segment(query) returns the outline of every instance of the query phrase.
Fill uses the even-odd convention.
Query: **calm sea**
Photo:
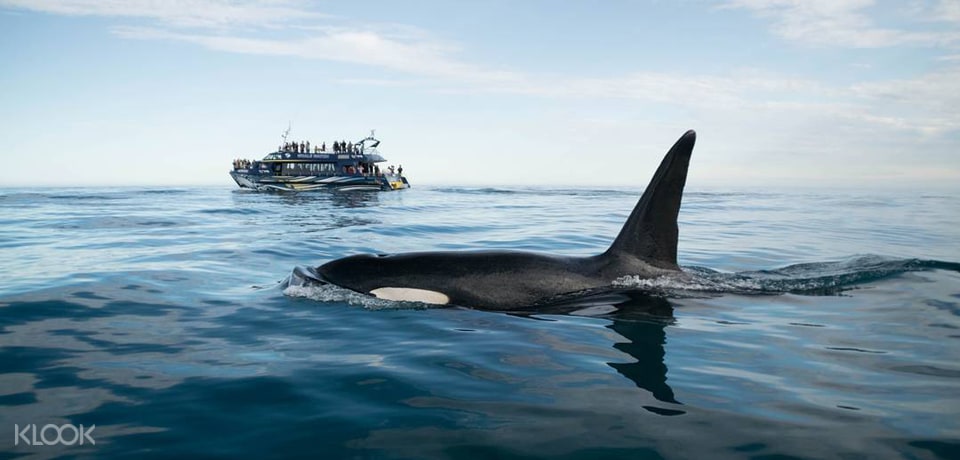
[[[639,196],[641,189],[443,188],[416,186],[410,190],[387,193],[258,194],[227,188],[145,188],[0,189],[0,458],[94,457],[515,458],[944,458],[960,459],[960,202],[955,193],[687,191],[680,217],[680,260],[696,281],[683,285],[625,278],[617,284],[624,292],[565,309],[522,315],[376,301],[337,289],[285,285],[291,271],[355,253],[505,248],[574,255],[598,254],[610,243]],[[94,441],[67,445],[81,424]]]

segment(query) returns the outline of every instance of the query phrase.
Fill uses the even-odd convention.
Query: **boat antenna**
[[[286,143],[286,141],[289,134],[292,126],[291,122],[288,121],[288,127],[284,132],[282,135],[282,139],[284,146]]]

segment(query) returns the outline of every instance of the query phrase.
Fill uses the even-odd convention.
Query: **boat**
[[[239,187],[263,191],[307,191],[325,189],[350,190],[397,190],[409,188],[410,184],[402,174],[402,168],[381,168],[379,164],[388,161],[376,150],[380,143],[374,136],[374,131],[368,136],[355,143],[337,142],[328,147],[326,143],[312,148],[308,142],[287,142],[289,127],[282,137],[283,141],[276,151],[268,154],[258,161],[235,160],[230,175]]]

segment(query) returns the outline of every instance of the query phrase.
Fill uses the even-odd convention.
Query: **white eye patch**
[[[386,300],[399,301],[418,302],[443,305],[448,304],[450,300],[448,296],[439,292],[421,289],[412,288],[390,287],[380,287],[369,292],[377,298]]]

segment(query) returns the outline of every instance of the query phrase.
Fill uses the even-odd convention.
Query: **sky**
[[[0,159],[0,186],[231,185],[228,174],[233,158],[259,159],[276,148],[289,124],[291,139],[314,142],[361,139],[375,128],[383,157],[403,167],[412,184],[571,186],[644,186],[671,144],[689,128],[699,132],[688,183],[706,186],[891,187],[926,188],[960,184],[960,0],[674,0],[508,0],[359,0],[355,1],[241,0],[0,0]]]

